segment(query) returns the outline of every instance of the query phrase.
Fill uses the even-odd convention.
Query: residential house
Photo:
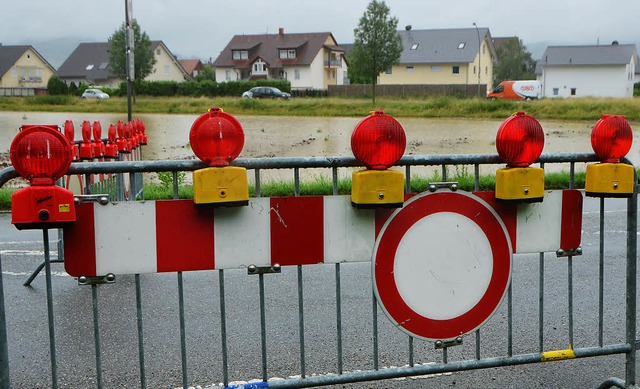
[[[560,46],[549,46],[537,64],[536,70],[537,78],[542,84],[542,97],[632,97],[634,78],[638,64],[638,54],[635,44],[619,44],[615,41],[610,45]]]
[[[58,70],[58,76],[68,84],[74,83],[78,86],[81,82],[90,85],[117,88],[122,80],[110,72],[109,65],[109,55],[108,50],[110,46],[110,42],[98,42],[94,43],[81,43],[68,57]],[[156,59],[153,72],[144,79],[150,81],[175,81],[180,82],[191,78],[162,41],[152,41],[151,46]]]
[[[278,34],[242,35],[235,35],[213,63],[216,73],[216,80],[220,82],[242,80],[275,79],[288,80],[293,90],[317,89],[327,89],[329,85],[342,85],[346,74],[347,64],[343,50],[330,32],[285,34],[284,29],[280,28]]]
[[[484,92],[492,88],[493,66],[496,56],[489,28],[430,29],[426,30],[413,30],[409,25],[403,31],[397,31],[401,38],[403,50],[398,63],[380,74],[378,84],[383,85],[445,85],[449,84],[475,87]]]
[[[179,61],[182,66],[190,77],[194,78],[195,77],[203,70],[204,66],[202,62],[198,59],[187,59],[185,60],[181,60]]]
[[[31,46],[26,45],[14,46],[0,45],[0,95],[32,95],[41,93],[45,94],[49,79],[55,74],[55,69]]]

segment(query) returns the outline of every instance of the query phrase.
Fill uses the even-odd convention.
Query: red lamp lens
[[[537,160],[541,154],[544,146],[544,132],[539,122],[534,118],[525,114],[524,112],[518,112],[504,121],[498,130],[496,137],[496,148],[501,159],[511,167],[527,167]]]
[[[195,155],[209,166],[214,166],[219,167],[228,165],[232,161],[239,155],[242,150],[244,143],[244,133],[241,125],[237,119],[231,115],[225,113],[219,108],[211,108],[208,112],[202,115],[195,120],[191,128],[189,139],[191,147]]]
[[[367,168],[374,170],[384,170],[394,165],[402,156],[405,150],[406,144],[406,138],[404,130],[398,121],[391,116],[385,115],[383,111],[375,111],[374,113],[362,119],[356,126],[352,134],[351,141],[352,152],[357,159],[364,163]]]
[[[601,119],[595,124],[591,134],[591,141],[592,147],[601,162],[612,163],[616,163],[629,152],[632,144],[633,138],[632,130],[630,125],[624,116],[616,115],[602,115]]]
[[[72,161],[71,144],[60,132],[49,127],[37,126],[32,126],[19,132],[14,139],[10,148],[10,159],[17,173],[30,180],[33,185],[53,185],[57,179],[63,176],[68,170]]]

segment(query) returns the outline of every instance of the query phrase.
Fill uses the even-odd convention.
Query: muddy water
[[[240,157],[351,156],[350,145],[350,135],[359,118],[274,117],[258,116],[237,116],[245,132],[245,145]],[[407,155],[442,154],[478,154],[495,153],[495,134],[503,120],[457,119],[435,119],[399,118],[407,134]],[[189,130],[197,115],[140,114],[135,116],[145,121],[149,143],[144,149],[144,159],[174,159],[193,158],[188,139]],[[80,128],[83,120],[101,121],[104,137],[109,124],[126,119],[126,115],[117,114],[73,113],[30,113],[0,112],[0,154],[6,154],[13,138],[22,124],[57,124],[62,126],[65,120],[70,119],[75,123],[76,139],[81,139]],[[573,152],[591,152],[590,139],[593,122],[540,121],[546,133],[544,153]],[[640,162],[640,131],[635,131],[634,145],[628,156],[636,165]]]

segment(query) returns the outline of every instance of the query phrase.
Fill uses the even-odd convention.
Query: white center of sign
[[[401,240],[395,255],[394,276],[399,293],[408,306],[417,313],[425,317],[436,320],[447,320],[463,315],[476,305],[486,292],[493,272],[493,256],[490,244],[485,234],[477,224],[465,216],[450,212],[438,212],[424,217],[409,228]]]

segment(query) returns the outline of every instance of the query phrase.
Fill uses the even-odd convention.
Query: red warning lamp
[[[31,186],[16,191],[12,196],[12,223],[19,229],[57,228],[75,221],[75,210],[73,192],[55,185],[55,181],[60,178],[68,171],[73,158],[72,147],[67,138],[51,126],[23,126],[22,130],[15,137],[10,148],[10,159],[17,173],[30,181]]]
[[[544,132],[542,127],[536,119],[521,112],[517,112],[502,123],[498,130],[496,137],[496,148],[501,159],[508,164],[506,168],[499,169],[496,173],[496,198],[502,200],[509,200],[529,202],[539,202],[543,200],[544,194],[544,169],[528,167],[540,157],[544,146]]]
[[[196,119],[191,128],[189,138],[191,147],[195,155],[210,167],[194,171],[194,203],[199,204],[234,205],[248,205],[248,183],[245,168],[228,166],[241,153],[244,143],[244,133],[241,125],[235,117],[226,113],[220,108],[212,108]]]
[[[116,142],[118,149],[119,153],[130,153],[131,149],[130,151],[129,145],[126,139],[125,138],[125,127],[123,122],[119,121],[118,120],[117,125],[117,138]]]
[[[101,138],[102,134],[102,130],[101,125],[99,121],[94,121],[92,128],[93,136],[93,144],[96,157],[103,157],[105,152],[105,145]]]
[[[380,111],[374,111],[368,116],[361,120],[355,127],[351,137],[351,147],[355,157],[366,165],[367,169],[352,173],[352,190],[351,199],[354,206],[360,208],[383,207],[401,207],[404,201],[404,175],[400,172],[387,170],[401,158],[406,148],[406,136],[404,130],[398,121]]]
[[[71,120],[66,120],[64,126],[64,132],[65,136],[69,141],[72,146],[73,161],[77,161],[79,158],[79,147],[75,142],[75,131],[73,123]]]
[[[86,120],[82,122],[81,132],[83,140],[79,148],[80,160],[89,160],[95,158],[95,150],[93,142],[91,140],[91,127],[90,122]]]
[[[145,132],[145,127],[144,123],[141,119],[137,119],[139,123],[139,128],[141,135],[141,144],[143,145],[147,145],[147,140],[148,142],[147,136]]]
[[[110,124],[108,131],[107,143],[105,146],[105,152],[104,154],[105,158],[113,159],[117,158],[118,152],[118,147],[116,143],[116,129],[114,124]]]
[[[634,168],[630,165],[619,162],[629,151],[633,140],[633,133],[630,125],[624,116],[604,114],[594,126],[591,135],[591,143],[594,151],[601,163],[587,165],[585,188],[585,194],[594,197],[629,197],[633,194],[634,186]]]

